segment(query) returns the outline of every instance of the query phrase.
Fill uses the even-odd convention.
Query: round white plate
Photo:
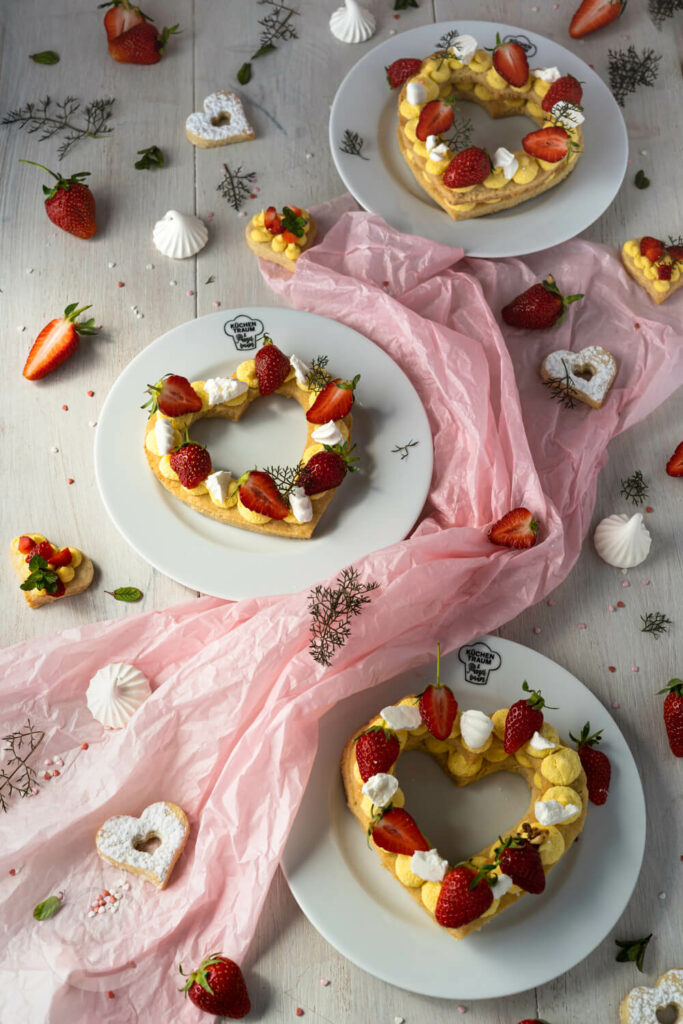
[[[381,216],[398,231],[420,235],[445,244],[462,246],[468,256],[499,257],[522,255],[562,243],[591,225],[612,202],[622,183],[627,164],[628,138],[621,111],[608,88],[596,73],[575,54],[545,37],[511,26],[478,21],[458,20],[427,25],[396,35],[373,49],[350,70],[337,91],[330,117],[330,143],[336,167],[347,188],[364,208]],[[583,83],[585,119],[583,127],[585,152],[566,182],[514,208],[474,219],[455,222],[420,188],[401,155],[397,139],[397,91],[388,89],[384,68],[400,57],[424,57],[435,51],[443,34],[456,28],[460,35],[472,34],[484,48],[495,46],[496,35],[524,35],[538,50],[529,60],[531,68],[557,66],[563,74],[570,73]],[[535,126],[527,117],[517,116],[493,120],[478,104],[461,101],[460,112],[473,121],[472,143],[485,147],[492,154],[500,145],[514,151]],[[364,141],[361,157],[343,153],[340,148],[346,130],[357,133]]]
[[[412,383],[388,355],[356,331],[321,316],[283,308],[257,307],[222,311],[183,324],[154,341],[129,364],[112,387],[101,412],[95,440],[95,470],[102,500],[115,525],[134,549],[153,566],[184,585],[210,595],[231,599],[298,591],[340,570],[365,554],[406,537],[420,513],[431,481],[433,450],[427,417]],[[354,410],[353,437],[361,471],[348,475],[310,540],[291,540],[254,533],[211,520],[171,497],[149,470],[143,450],[145,386],[171,371],[195,380],[228,375],[259,346],[265,331],[284,352],[309,360],[320,354],[328,355],[330,370],[345,379],[361,373]],[[256,465],[297,465],[306,440],[306,421],[300,406],[277,395],[255,403],[238,423],[222,420],[202,420],[193,426],[190,437],[208,446],[214,467],[237,475]],[[392,448],[415,440],[405,460]],[[238,350],[237,343],[251,347]]]
[[[405,893],[368,846],[362,829],[346,805],[338,767],[345,741],[384,706],[433,682],[433,662],[340,702],[321,722],[318,752],[304,797],[284,853],[282,865],[294,896],[313,925],[343,955],[378,978],[417,993],[443,998],[476,999],[506,996],[550,981],[586,957],[607,935],[624,910],[634,888],[643,858],[646,822],[643,791],[634,760],[616,724],[595,696],[565,669],[532,650],[496,637],[484,637],[466,666],[468,645],[442,659],[441,677],[453,690],[462,710],[477,708],[489,713],[522,697],[522,680],[541,690],[547,703],[558,707],[546,713],[565,741],[589,720],[593,729],[604,729],[602,747],[612,763],[612,781],[607,803],[600,808],[591,804],[583,833],[551,873],[543,896],[527,896],[463,942],[452,939]],[[501,771],[471,786],[458,790],[432,758],[414,751],[400,757],[397,773],[406,796],[406,807],[450,864],[471,855],[518,821],[528,808],[529,792],[522,778]]]

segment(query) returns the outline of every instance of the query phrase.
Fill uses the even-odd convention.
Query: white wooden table
[[[615,204],[583,236],[615,246],[631,235],[679,233],[683,229],[680,178],[683,90],[680,86],[681,20],[656,32],[640,4],[632,3],[616,26],[576,44],[565,31],[575,3],[540,0],[426,0],[394,20],[391,0],[365,0],[377,13],[378,31],[372,43],[348,47],[332,38],[326,24],[335,0],[293,0],[299,36],[253,64],[253,81],[243,90],[259,139],[238,148],[196,152],[184,139],[184,119],[211,90],[237,87],[236,71],[258,45],[257,19],[266,12],[250,0],[149,0],[158,25],[179,23],[185,32],[170,43],[167,56],[154,68],[117,65],[106,54],[101,12],[77,0],[4,0],[0,92],[2,112],[43,96],[116,97],[111,137],[80,142],[60,166],[56,144],[9,128],[0,130],[3,189],[0,195],[0,305],[3,332],[2,443],[5,498],[0,509],[3,545],[20,531],[39,531],[64,544],[78,542],[99,568],[87,597],[30,613],[5,568],[0,639],[7,644],[61,628],[165,607],[194,596],[151,568],[123,541],[101,506],[92,471],[93,426],[108,389],[132,356],[167,329],[221,306],[277,303],[242,244],[243,221],[216,193],[223,161],[257,170],[261,195],[279,205],[297,200],[311,206],[343,191],[326,143],[329,107],[340,79],[358,58],[390,33],[457,16],[517,24],[554,38],[575,50],[605,77],[608,47],[651,46],[663,55],[659,82],[625,101],[633,162]],[[683,436],[683,411],[676,395],[646,421],[615,441],[601,479],[595,518],[625,509],[618,482],[639,467],[651,483],[649,524],[656,538],[647,565],[624,577],[599,562],[589,543],[567,581],[553,594],[554,604],[533,607],[502,628],[501,634],[539,649],[584,680],[615,713],[639,762],[650,812],[646,859],[638,889],[616,931],[586,961],[551,984],[506,1000],[468,1004],[469,1018],[482,1024],[509,1024],[536,1015],[556,1024],[574,1021],[616,1022],[619,999],[641,979],[632,965],[615,965],[613,939],[655,933],[646,959],[648,979],[683,962],[682,827],[683,767],[668,753],[656,690],[682,671],[681,644],[683,546],[680,539],[681,488],[664,473],[664,459]],[[362,1021],[442,1024],[453,1019],[454,1003],[417,997],[378,981],[343,960],[307,923],[278,873],[247,964],[257,1020],[280,1023],[302,1006],[308,1019],[345,1024]],[[91,304],[103,330],[54,376],[39,384],[26,383],[20,374],[30,344],[42,325],[72,301]],[[42,209],[42,172],[17,163],[22,156],[67,173],[88,169],[98,206],[98,236],[83,243],[51,226]],[[166,260],[151,247],[151,225],[170,208],[212,217],[210,243],[197,258],[177,263]],[[675,626],[657,642],[639,631],[641,613],[655,610],[668,612]],[[164,150],[167,166],[155,172],[133,170],[137,150],[155,144]],[[139,586],[146,596],[140,606],[120,605],[104,592],[125,584]],[[62,54],[54,67],[34,65],[27,55],[49,48]],[[631,181],[640,166],[653,181],[649,190],[637,191]],[[606,608],[621,598],[626,606],[613,614]]]

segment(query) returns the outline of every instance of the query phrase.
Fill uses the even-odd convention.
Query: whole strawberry
[[[511,878],[513,883],[525,891],[532,894],[539,894],[544,891],[546,883],[545,874],[537,846],[532,843],[527,839],[519,836],[511,836],[501,842],[501,846],[496,849],[496,856],[502,872]]]
[[[479,147],[469,147],[456,154],[444,172],[443,181],[448,188],[460,188],[475,185],[484,181],[491,172],[491,161],[487,152]]]
[[[359,460],[352,456],[353,448],[349,448],[348,441],[342,445],[324,446],[324,450],[313,455],[306,465],[302,477],[302,485],[307,495],[314,495],[339,486],[348,472],[356,471],[357,467],[353,463]]]
[[[502,309],[502,319],[510,326],[529,329],[547,329],[560,322],[570,304],[583,298],[583,294],[576,294],[564,297],[560,292],[552,275],[548,275],[544,282],[535,284],[516,297]]]
[[[380,726],[374,726],[359,735],[356,740],[356,759],[362,780],[366,782],[375,774],[388,772],[398,758],[400,751],[400,745],[395,733]]]
[[[440,683],[440,644],[437,643],[437,656],[436,683],[428,685],[419,698],[419,708],[423,721],[432,735],[439,740],[445,740],[450,734],[458,709],[458,703],[451,690],[447,687]]]
[[[20,160],[23,162],[38,167],[56,179],[55,186],[42,186],[45,197],[45,208],[48,218],[61,229],[82,239],[88,239],[96,233],[96,220],[95,199],[88,186],[83,184],[83,180],[90,172],[80,172],[67,179],[43,166],[32,161]]]
[[[113,59],[118,62],[142,65],[151,65],[159,62],[170,36],[178,32],[179,28],[177,24],[169,28],[165,26],[159,34],[154,24],[144,21],[134,25],[120,35],[108,41],[108,50]]]
[[[666,687],[658,692],[667,694],[664,702],[663,711],[664,722],[671,751],[677,757],[683,757],[683,680],[675,678],[670,680]]]
[[[179,969],[182,976],[187,978],[185,986],[181,989],[199,1009],[214,1016],[226,1017],[230,1019],[241,1019],[250,1012],[251,1006],[246,984],[240,968],[236,963],[217,952],[204,959],[198,968],[186,976],[180,965]]]
[[[479,877],[475,869],[462,865],[453,869],[445,876],[435,910],[435,916],[438,923],[447,928],[459,928],[479,918],[491,905],[493,901],[492,889],[485,877]]]
[[[532,738],[534,732],[541,730],[544,719],[542,711],[545,703],[540,692],[531,690],[528,684],[525,680],[522,686],[523,691],[530,694],[529,699],[521,699],[511,705],[505,720],[504,749],[507,754],[513,754]]]
[[[422,64],[421,60],[414,58],[399,58],[390,65],[385,68],[387,81],[391,89],[397,88],[403,85],[407,80],[415,75],[420,71]]]
[[[595,805],[602,805],[606,802],[611,778],[611,766],[608,757],[601,751],[596,749],[597,744],[601,741],[602,729],[593,734],[590,733],[590,725],[588,721],[584,726],[578,739],[570,733],[570,737],[577,745],[577,751],[586,776],[589,798]]]
[[[256,353],[255,360],[256,374],[261,395],[268,395],[277,390],[284,382],[291,370],[291,365],[287,356],[273,344],[272,339],[266,336],[261,349]]]
[[[583,92],[582,87],[579,81],[571,75],[564,75],[551,84],[550,88],[543,98],[541,105],[544,111],[550,112],[555,104],[559,102],[568,103],[576,106],[580,104],[583,96]]]
[[[193,489],[203,482],[212,471],[212,465],[210,456],[207,450],[197,443],[185,442],[171,452],[169,459],[171,467],[178,476],[180,484],[189,490]]]

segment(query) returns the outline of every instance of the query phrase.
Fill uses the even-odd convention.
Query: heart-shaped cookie
[[[632,989],[620,1004],[620,1024],[658,1024],[660,1019],[668,1019],[674,1024],[683,1020],[683,969],[672,969],[659,977],[655,986],[651,987],[640,986]],[[658,1011],[662,1014],[672,1008],[668,1017],[658,1017]]]
[[[617,374],[618,365],[613,355],[602,347],[590,346],[577,352],[566,350],[558,350],[549,354],[544,360],[539,372],[545,382],[557,382],[558,396],[564,394],[569,398],[600,409]]]
[[[189,822],[182,808],[172,802],[160,801],[146,807],[138,818],[125,815],[118,815],[106,820],[96,834],[96,845],[99,855],[114,866],[145,878],[161,889],[165,887],[189,836]],[[152,839],[158,839],[160,844],[154,851],[147,851],[141,848]]]
[[[10,559],[12,567],[19,579],[27,604],[33,609],[66,597],[78,595],[88,588],[93,580],[94,570],[92,561],[77,548],[62,548],[49,542],[44,535],[36,533],[25,533],[15,537],[10,546]],[[42,571],[32,572],[29,563],[33,554],[39,555],[47,564]]]
[[[192,144],[201,148],[212,148],[252,139],[256,136],[254,130],[247,118],[240,97],[235,93],[227,91],[220,91],[205,97],[203,104],[203,111],[190,114],[186,121],[186,136]]]

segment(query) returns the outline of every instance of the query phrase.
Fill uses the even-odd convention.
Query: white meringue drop
[[[613,514],[600,521],[595,530],[593,539],[595,548],[598,554],[607,564],[624,569],[635,567],[644,561],[649,553],[652,539],[650,533],[644,524],[642,513],[635,513],[632,517],[625,514]]]
[[[371,38],[375,31],[376,23],[374,15],[355,0],[345,0],[345,4],[332,13],[329,23],[330,30],[334,36],[343,42],[351,44],[361,43]]]
[[[122,663],[112,663],[98,670],[90,681],[86,696],[88,708],[95,719],[99,721],[105,728],[116,729],[124,728],[135,712],[151,694],[150,684],[145,675],[133,665]]]
[[[193,256],[205,246],[208,239],[208,230],[203,221],[191,214],[183,214],[171,209],[155,225],[153,231],[153,241],[157,249],[165,256],[175,259],[184,259]]]

